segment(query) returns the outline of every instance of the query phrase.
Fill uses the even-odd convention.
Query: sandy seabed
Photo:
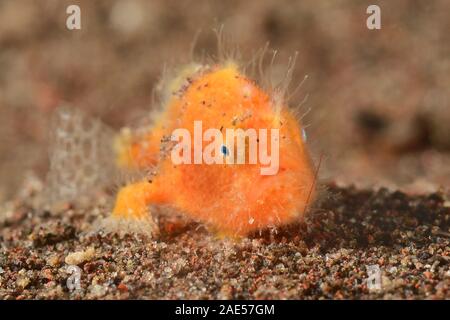
[[[200,225],[176,216],[159,215],[160,235],[154,239],[134,234],[107,233],[93,229],[99,218],[107,217],[107,211],[102,204],[79,210],[70,205],[57,212],[36,209],[30,204],[37,194],[11,202],[1,212],[0,299],[380,299],[448,299],[450,280],[450,202],[443,194],[435,193],[423,196],[409,196],[401,192],[391,192],[385,189],[374,191],[359,191],[353,188],[339,188],[330,184],[327,199],[322,202],[319,209],[311,210],[304,222],[273,230],[267,230],[243,239],[220,239]],[[380,269],[381,290],[368,289],[368,266],[378,265]],[[67,280],[70,276],[66,267],[73,264],[80,268],[80,289],[68,290]]]

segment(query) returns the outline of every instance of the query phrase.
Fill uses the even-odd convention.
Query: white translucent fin
[[[78,202],[82,200],[91,199],[94,192],[99,191],[109,183],[113,182],[115,168],[112,142],[115,134],[113,130],[97,119],[89,117],[77,109],[68,107],[59,107],[54,113],[50,129],[50,138],[49,155],[50,165],[45,188],[45,197],[53,204],[64,201]]]
[[[102,231],[106,233],[114,233],[120,236],[124,236],[127,234],[137,234],[146,236],[150,238],[156,238],[159,234],[159,229],[152,216],[150,214],[144,218],[134,219],[119,218],[111,216],[104,218],[100,218],[94,223],[93,232],[97,232]]]

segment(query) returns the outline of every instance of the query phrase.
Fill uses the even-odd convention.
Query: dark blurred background
[[[152,91],[160,76],[164,64],[175,65],[189,61],[189,51],[196,32],[202,29],[194,52],[216,54],[216,37],[211,29],[223,24],[247,60],[268,41],[279,53],[274,69],[285,67],[289,56],[299,52],[293,83],[298,83],[308,74],[308,79],[291,102],[294,106],[308,96],[303,110],[313,109],[305,118],[309,140],[316,159],[322,156],[321,177],[339,184],[355,184],[360,187],[378,187],[401,188],[411,192],[428,192],[448,188],[450,179],[450,0],[427,1],[411,0],[381,1],[297,1],[255,0],[238,1],[98,0],[94,1],[56,0],[0,0],[0,200],[11,197],[20,185],[25,174],[31,171],[43,178],[48,168],[47,152],[49,120],[53,110],[62,103],[68,103],[116,128],[136,122],[151,109]],[[66,7],[74,3],[81,7],[82,30],[69,31],[66,27]],[[381,6],[382,30],[368,30],[366,26],[366,9],[371,3]]]

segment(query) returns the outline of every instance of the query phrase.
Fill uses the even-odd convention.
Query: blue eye
[[[308,141],[307,140],[307,135],[305,129],[302,129],[302,137],[304,142]]]
[[[225,156],[229,155],[229,151],[227,147],[224,145],[222,145],[221,150],[221,151]]]

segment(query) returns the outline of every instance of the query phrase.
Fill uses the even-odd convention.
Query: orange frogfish
[[[118,193],[111,218],[131,222],[146,221],[151,205],[167,205],[197,221],[202,222],[212,230],[220,234],[235,237],[244,236],[256,230],[283,225],[303,217],[308,205],[315,198],[315,175],[313,165],[305,142],[301,124],[284,102],[273,98],[253,81],[241,73],[236,65],[232,63],[212,66],[190,66],[185,69],[169,84],[163,108],[156,118],[152,126],[138,132],[123,131],[116,144],[117,160],[119,166],[141,170],[151,168],[151,173],[140,181],[122,187]]]

